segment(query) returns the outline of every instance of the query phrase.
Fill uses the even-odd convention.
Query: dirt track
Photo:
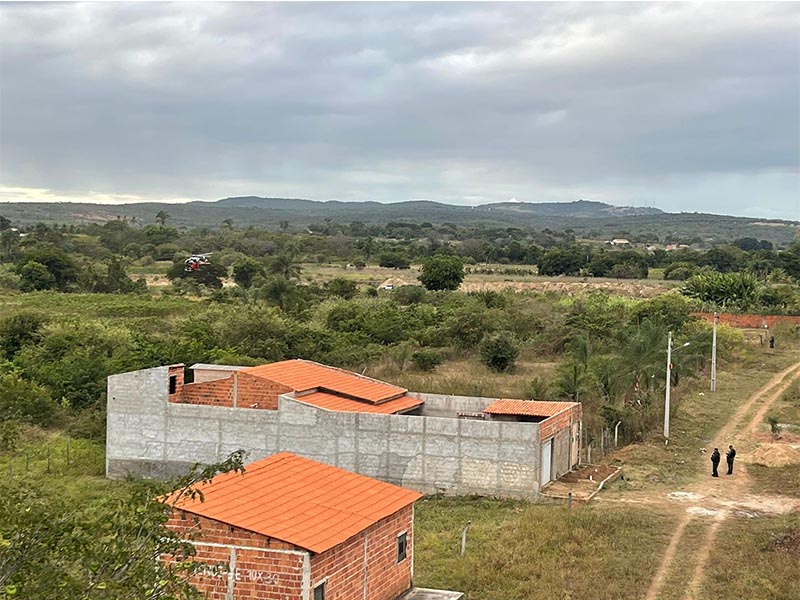
[[[724,459],[720,464],[720,478],[709,478],[710,462],[707,454],[702,454],[696,467],[705,475],[697,483],[684,490],[678,490],[667,494],[666,498],[660,494],[647,494],[621,501],[634,503],[649,504],[680,503],[688,505],[674,532],[644,600],[657,600],[687,526],[694,519],[709,518],[713,520],[706,532],[702,545],[691,560],[695,567],[691,577],[686,582],[683,600],[696,600],[701,589],[702,577],[718,531],[725,519],[736,513],[742,514],[785,513],[800,510],[800,502],[795,498],[776,496],[756,495],[748,493],[750,483],[746,469],[735,466],[733,476],[727,477]],[[723,455],[729,443],[736,444],[752,435],[766,413],[787,387],[800,377],[800,362],[779,373],[738,409],[712,440],[710,448],[718,447]],[[755,407],[753,418],[746,418]]]

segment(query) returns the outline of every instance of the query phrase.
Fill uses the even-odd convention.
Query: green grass
[[[183,298],[142,294],[69,294],[54,292],[32,292],[34,293],[0,295],[0,314],[5,316],[23,312],[34,312],[46,317],[70,317],[111,319],[124,318],[142,318],[163,319],[171,317],[187,315],[197,307],[197,303]]]
[[[643,596],[658,566],[675,524],[675,517],[661,512],[622,508],[576,508],[570,513],[567,508],[488,499],[470,499],[430,498],[419,502],[416,508],[415,585],[464,591],[468,600],[532,600],[558,598],[606,600],[638,599]],[[467,552],[463,558],[459,554],[461,529],[467,521],[473,521],[468,533]]]
[[[711,525],[711,521],[707,519],[694,519],[687,524],[658,596],[658,600],[683,600],[685,595],[687,583],[694,571],[697,552],[701,549],[705,541],[705,536]]]
[[[786,390],[768,413],[767,417],[772,416],[776,417],[781,424],[789,424],[794,425],[800,428],[800,381],[797,381]]]
[[[777,494],[796,497],[800,498],[800,464],[794,464],[781,467],[767,467],[762,465],[748,464],[744,464],[747,471],[750,476],[752,484],[751,489],[752,493],[765,494]]]
[[[675,390],[673,401],[677,400],[677,405],[670,424],[671,433],[669,445],[665,445],[658,435],[651,436],[647,443],[629,446],[608,457],[610,461],[625,464],[625,480],[616,482],[609,486],[609,491],[650,488],[672,488],[692,483],[698,476],[698,460],[708,462],[707,457],[699,452],[700,448],[707,447],[714,434],[726,423],[737,407],[760,389],[776,373],[796,362],[797,357],[792,350],[778,354],[760,354],[745,358],[742,363],[734,368],[719,369],[716,393],[709,393],[707,379],[687,382]]]
[[[795,600],[800,597],[800,514],[786,516],[749,519],[735,518],[727,519],[721,528],[714,546],[705,578],[701,585],[701,600],[739,599],[744,600]],[[798,541],[793,552],[777,549],[771,544],[778,537],[793,531]]]

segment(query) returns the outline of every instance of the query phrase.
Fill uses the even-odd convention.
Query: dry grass
[[[746,468],[751,480],[751,492],[759,494],[778,494],[800,498],[800,464],[794,464],[781,467],[767,467],[762,465],[746,464],[743,467]]]
[[[366,375],[388,381],[413,391],[431,393],[488,397],[524,398],[527,386],[535,376],[552,378],[559,364],[523,351],[514,370],[508,373],[493,372],[480,362],[476,356],[459,354],[450,357],[433,372],[416,371],[410,363],[402,365],[396,360],[386,359],[369,368]]]
[[[765,517],[753,519],[734,518],[726,520],[718,535],[705,579],[701,585],[700,599],[705,600],[735,599],[748,600],[795,600],[800,598],[800,548],[795,548],[793,552],[776,546],[776,541],[786,534],[792,532],[800,539],[800,514],[778,517]]]
[[[705,541],[705,537],[711,525],[711,521],[704,519],[694,519],[687,524],[674,557],[671,563],[657,600],[683,600],[685,595],[687,579],[691,576],[695,567],[694,561],[698,552],[702,547]]]
[[[652,435],[647,443],[628,446],[610,456],[608,460],[625,464],[625,481],[616,482],[609,488],[617,490],[652,488],[670,488],[689,484],[698,478],[697,459],[700,448],[706,447],[714,435],[727,421],[739,405],[756,393],[773,375],[797,361],[793,350],[788,349],[780,354],[748,353],[741,364],[718,370],[717,393],[709,393],[707,380],[690,381],[678,388],[673,397],[673,402],[677,397],[677,407],[672,417],[670,443],[666,446],[659,435]]]
[[[605,600],[639,599],[643,596],[666,548],[675,520],[673,515],[654,511],[645,512],[631,508],[575,509],[571,514],[565,508],[486,499],[453,499],[431,498],[418,503],[416,511],[415,585],[464,591],[468,600],[534,600],[555,598]],[[473,521],[469,531],[466,557],[459,556],[460,530],[467,521]]]

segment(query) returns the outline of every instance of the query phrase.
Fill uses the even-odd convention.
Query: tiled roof
[[[484,409],[484,413],[522,416],[545,417],[550,417],[578,404],[573,402],[550,402],[500,399],[493,402]]]
[[[204,501],[185,498],[174,505],[179,509],[283,541],[316,553],[323,553],[419,499],[420,493],[292,454],[284,451],[248,465],[244,474],[234,473],[219,474],[208,483],[197,486],[204,496]]]
[[[294,398],[298,401],[331,411],[375,413],[380,414],[391,414],[406,411],[417,406],[424,405],[424,401],[407,396],[403,396],[377,404],[360,401],[324,392],[316,392]]]
[[[404,395],[408,390],[343,370],[300,359],[295,359],[241,369],[242,372],[272,380],[292,388],[298,393],[318,388],[335,392],[370,402],[380,402]]]

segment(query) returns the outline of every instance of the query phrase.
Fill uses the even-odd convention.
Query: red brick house
[[[196,549],[195,559],[209,565],[192,583],[211,600],[394,600],[411,588],[413,573],[413,504],[421,497],[419,493],[292,454],[285,451],[247,465],[245,473],[221,474],[199,487],[204,501],[183,498],[174,504],[167,526],[191,540]]]

